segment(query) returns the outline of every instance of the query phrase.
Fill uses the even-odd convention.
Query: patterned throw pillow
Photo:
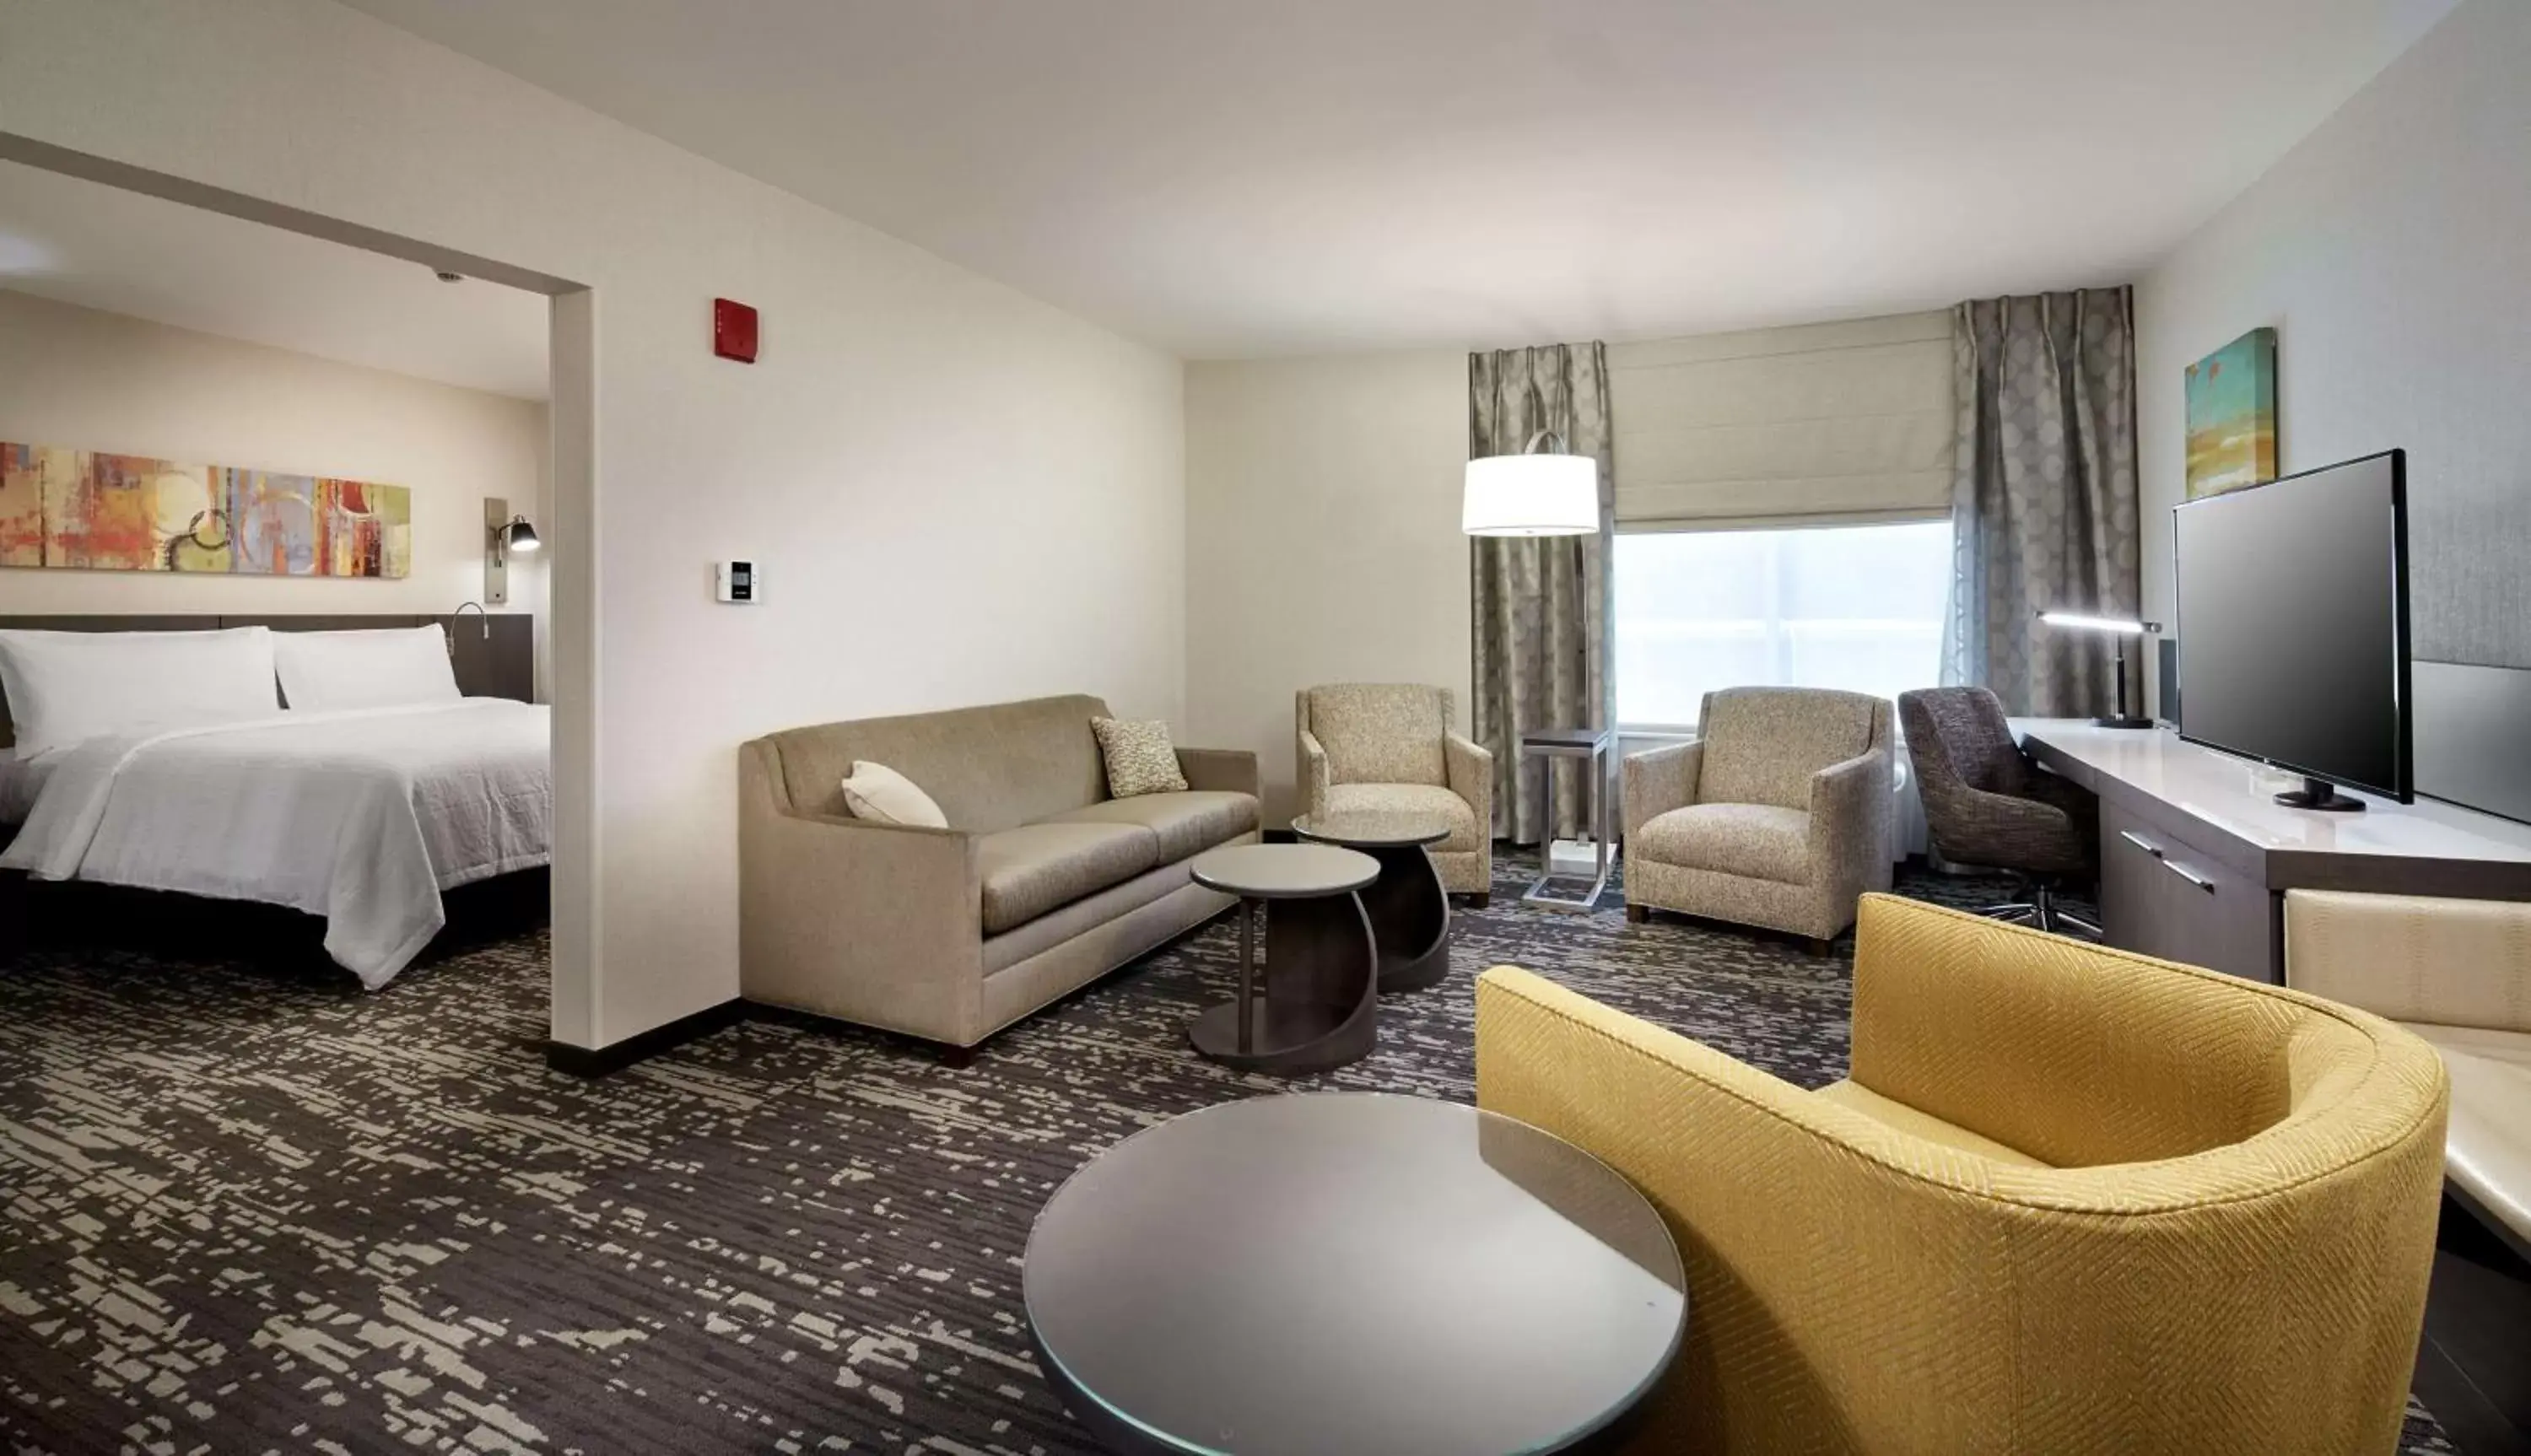
[[[853,773],[841,782],[841,791],[854,816],[873,822],[946,829],[946,817],[933,800],[912,781],[884,765],[865,760],[854,760]]]
[[[1165,721],[1131,721],[1094,716],[1092,725],[1102,752],[1111,797],[1119,799],[1154,793],[1186,791],[1189,786],[1178,763]]]

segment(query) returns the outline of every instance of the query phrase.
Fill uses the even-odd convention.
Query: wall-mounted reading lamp
[[[485,498],[483,504],[486,537],[484,560],[484,600],[490,605],[505,605],[508,600],[506,578],[510,554],[515,553],[532,553],[539,549],[540,541],[533,526],[523,516],[511,514],[507,500],[500,498]]]

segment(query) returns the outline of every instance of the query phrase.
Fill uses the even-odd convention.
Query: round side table
[[[1378,950],[1370,921],[1356,892],[1378,880],[1379,863],[1356,851],[1318,844],[1249,844],[1217,849],[1198,856],[1189,868],[1195,883],[1240,897],[1241,961],[1237,999],[1203,1011],[1189,1026],[1190,1040],[1202,1055],[1236,1069],[1289,1075],[1324,1070],[1368,1055],[1377,1038]],[[1266,906],[1265,984],[1259,984],[1255,921]]]
[[[1292,820],[1293,833],[1302,841],[1340,846],[1367,854],[1379,864],[1379,879],[1360,893],[1378,942],[1379,990],[1389,992],[1421,988],[1439,982],[1447,974],[1450,913],[1446,892],[1426,846],[1447,839],[1449,826],[1435,814],[1359,811],[1303,816]]]
[[[1325,1092],[1253,1097],[1190,1113],[1124,1140],[1074,1174],[1038,1214],[1024,1254],[1022,1302],[1040,1367],[1067,1409],[1110,1450],[1140,1456],[1203,1456],[1223,1451],[1503,1456],[1615,1451],[1677,1355],[1689,1324],[1689,1299],[1680,1256],[1658,1210],[1608,1166],[1549,1133],[1470,1106],[1389,1094]]]

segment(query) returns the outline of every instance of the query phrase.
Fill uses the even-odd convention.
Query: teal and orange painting
[[[2275,479],[2278,474],[2277,333],[2272,327],[2252,330],[2187,367],[2185,393],[2187,438],[2186,496],[2193,499]]]
[[[410,571],[412,543],[410,492],[400,486],[10,442],[0,444],[0,567],[404,579]]]

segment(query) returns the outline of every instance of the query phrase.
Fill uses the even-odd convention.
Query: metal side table
[[[1614,729],[1549,728],[1522,734],[1517,743],[1521,756],[1582,758],[1590,764],[1590,799],[1593,811],[1595,849],[1595,876],[1586,894],[1579,897],[1557,893],[1549,887],[1558,878],[1553,866],[1553,831],[1554,804],[1552,763],[1546,764],[1542,777],[1547,840],[1542,845],[1542,874],[1522,896],[1522,903],[1584,911],[1594,908],[1608,879],[1611,837],[1608,816],[1611,795],[1608,790],[1609,762],[1615,740]]]

